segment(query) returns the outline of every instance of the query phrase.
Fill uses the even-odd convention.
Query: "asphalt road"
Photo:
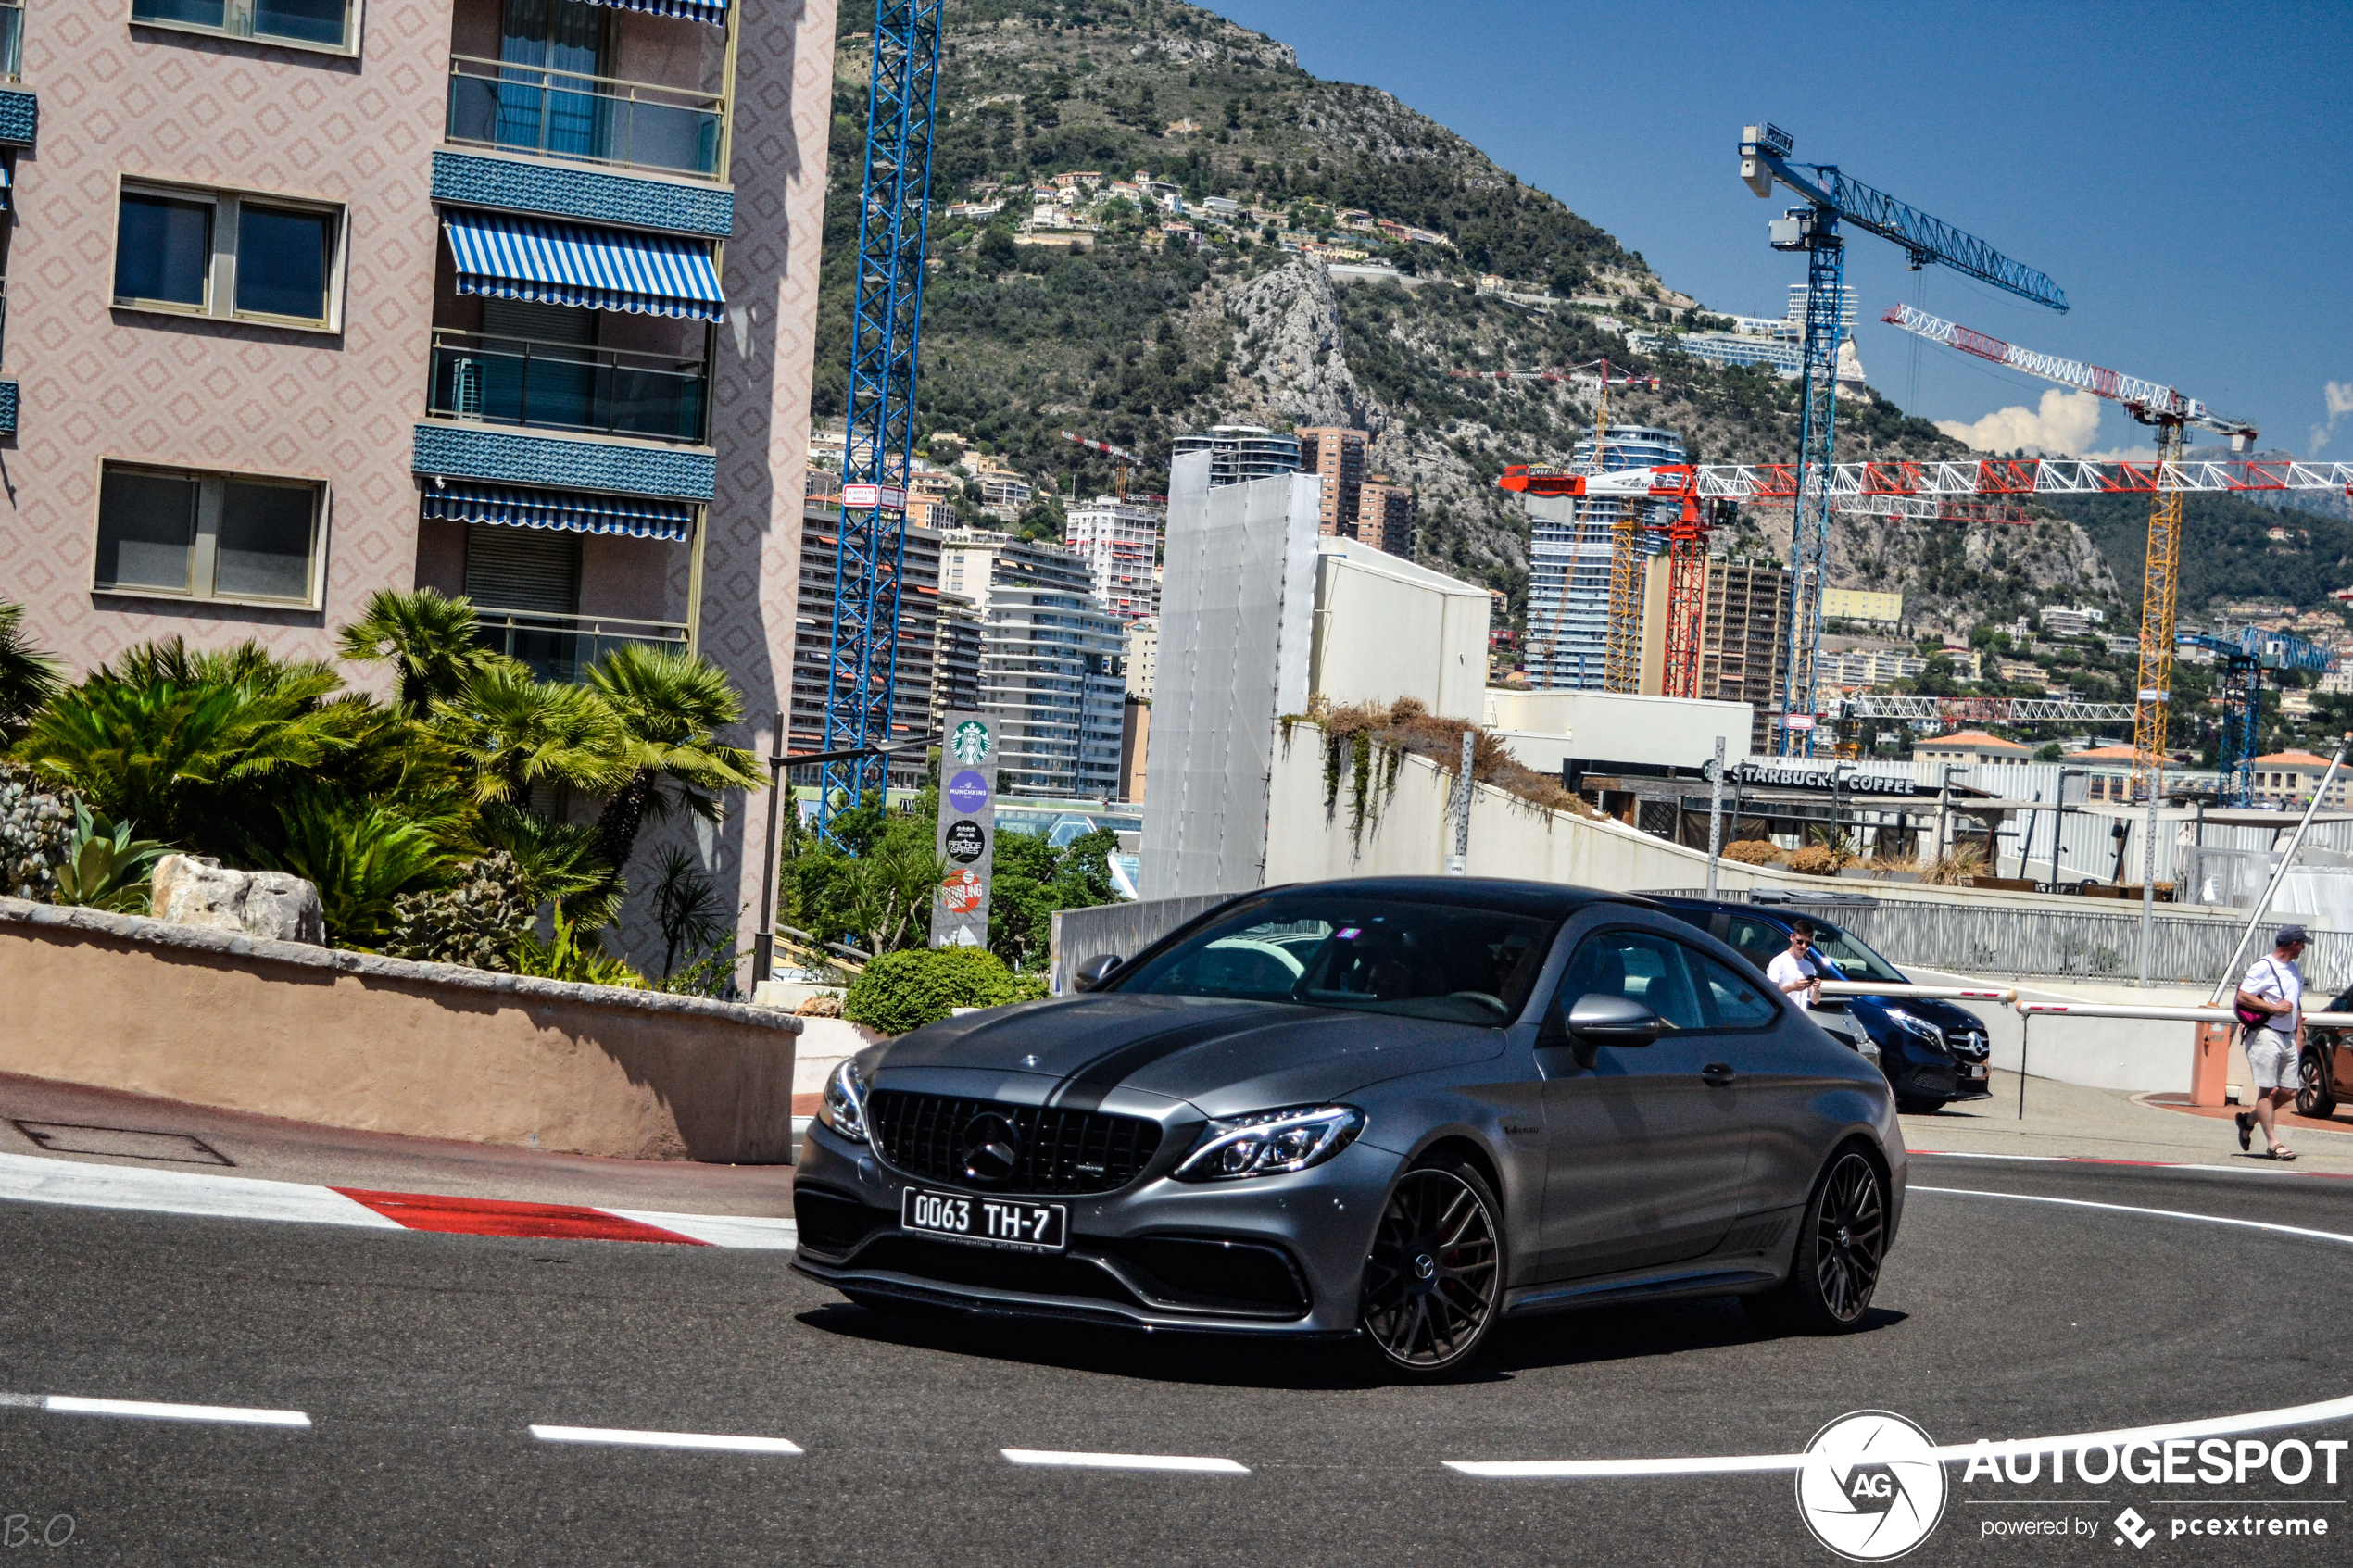
[[[1441,1461],[1790,1453],[1841,1413],[1870,1407],[1905,1414],[1943,1443],[2034,1436],[2231,1414],[2353,1395],[2352,1245],[2141,1214],[1919,1189],[2033,1195],[2212,1214],[2353,1235],[2353,1182],[1925,1158],[1869,1331],[1834,1340],[1762,1337],[1729,1301],[1586,1313],[1508,1326],[1478,1374],[1444,1387],[1387,1386],[1352,1350],[873,1315],[786,1272],[778,1253],[371,1232],[0,1204],[0,1391],[303,1411],[309,1428],[278,1429],[60,1413],[0,1399],[0,1563],[710,1563],[1032,1565],[1052,1563],[1816,1563],[1834,1561],[1802,1526],[1788,1474],[1602,1480],[1488,1480],[1454,1474]],[[2334,1485],[2157,1486],[1954,1483],[1944,1523],[1907,1562],[2343,1562],[2353,1525],[2353,1454]],[[2104,1523],[2129,1503],[2157,1525],[2187,1514],[2327,1516],[2330,1537],[2117,1544]],[[588,1447],[534,1440],[532,1424],[788,1437],[799,1456]],[[1015,1467],[1003,1448],[1223,1457],[1249,1474],[1154,1474]],[[1987,1520],[2074,1516],[2103,1521],[2096,1537],[1986,1537]],[[44,1548],[37,1537],[69,1515],[72,1542]],[[2347,1420],[2292,1436],[2353,1437]]]

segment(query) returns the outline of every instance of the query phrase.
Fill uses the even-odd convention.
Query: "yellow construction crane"
[[[1640,502],[1618,501],[1613,523],[1609,608],[1604,647],[1604,690],[1614,693],[1633,693],[1639,690],[1643,587],[1645,507]],[[1646,384],[1655,391],[1657,380],[1619,374],[1613,383],[1611,364],[1605,358],[1588,368],[1599,371],[1592,451],[1588,469],[1595,475],[1606,471],[1609,393],[1612,385]]]

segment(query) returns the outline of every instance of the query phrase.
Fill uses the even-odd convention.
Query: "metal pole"
[[[1717,897],[1718,889],[1718,870],[1722,834],[1723,775],[1726,763],[1727,739],[1719,734],[1715,738],[1714,767],[1711,782],[1709,829],[1709,847],[1705,895],[1712,900]]]
[[[1453,876],[1466,876],[1472,791],[1472,772],[1476,731],[1466,726],[1462,736],[1455,813],[1453,851],[1447,860],[1446,874]]]
[[[2021,1051],[2017,1119],[2022,1121],[2025,1097],[2028,1037],[2031,1028],[2032,1013],[2021,1013]]]
[[[2153,936],[2154,882],[2158,816],[2159,792],[2152,786],[2145,827],[2144,869],[2138,977],[2138,985],[2146,986],[2150,982]],[[2174,882],[2178,903],[2182,876],[2181,868],[2177,865]]]
[[[2222,976],[2208,1003],[2218,1007],[2233,987],[2247,946],[2263,919],[2298,850],[2310,823],[2342,764],[2353,736],[2342,737],[2332,760],[2259,901],[2254,909]]]
[[[771,798],[764,850],[760,923],[752,957],[752,977],[754,987],[773,977],[774,915],[779,869],[777,860],[781,825],[781,797],[784,766],[785,714],[779,710],[774,716],[769,765]]]

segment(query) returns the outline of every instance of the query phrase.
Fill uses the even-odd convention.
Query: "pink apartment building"
[[[755,716],[788,707],[835,28],[834,0],[0,0],[0,166],[9,214],[0,382],[0,596],[27,604],[30,634],[85,671],[136,643],[179,634],[208,647],[255,638],[283,654],[332,659],[334,631],[377,589],[428,585],[472,596],[503,647],[564,680],[617,640],[695,647],[727,668]],[[703,852],[756,909],[765,812],[736,811]]]

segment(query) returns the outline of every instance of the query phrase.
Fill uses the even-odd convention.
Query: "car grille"
[[[999,1191],[1030,1193],[1097,1193],[1113,1191],[1133,1181],[1156,1152],[1163,1129],[1149,1119],[897,1091],[875,1091],[867,1098],[879,1153],[895,1169],[920,1178]],[[994,1112],[1011,1121],[1019,1133],[1021,1147],[1013,1172],[1000,1182],[976,1183],[964,1173],[963,1145],[966,1123],[982,1112]]]
[[[1962,1060],[1974,1062],[1985,1060],[1989,1053],[1986,1033],[1982,1029],[1967,1029],[1956,1028],[1944,1031],[1944,1041],[1951,1053]]]

